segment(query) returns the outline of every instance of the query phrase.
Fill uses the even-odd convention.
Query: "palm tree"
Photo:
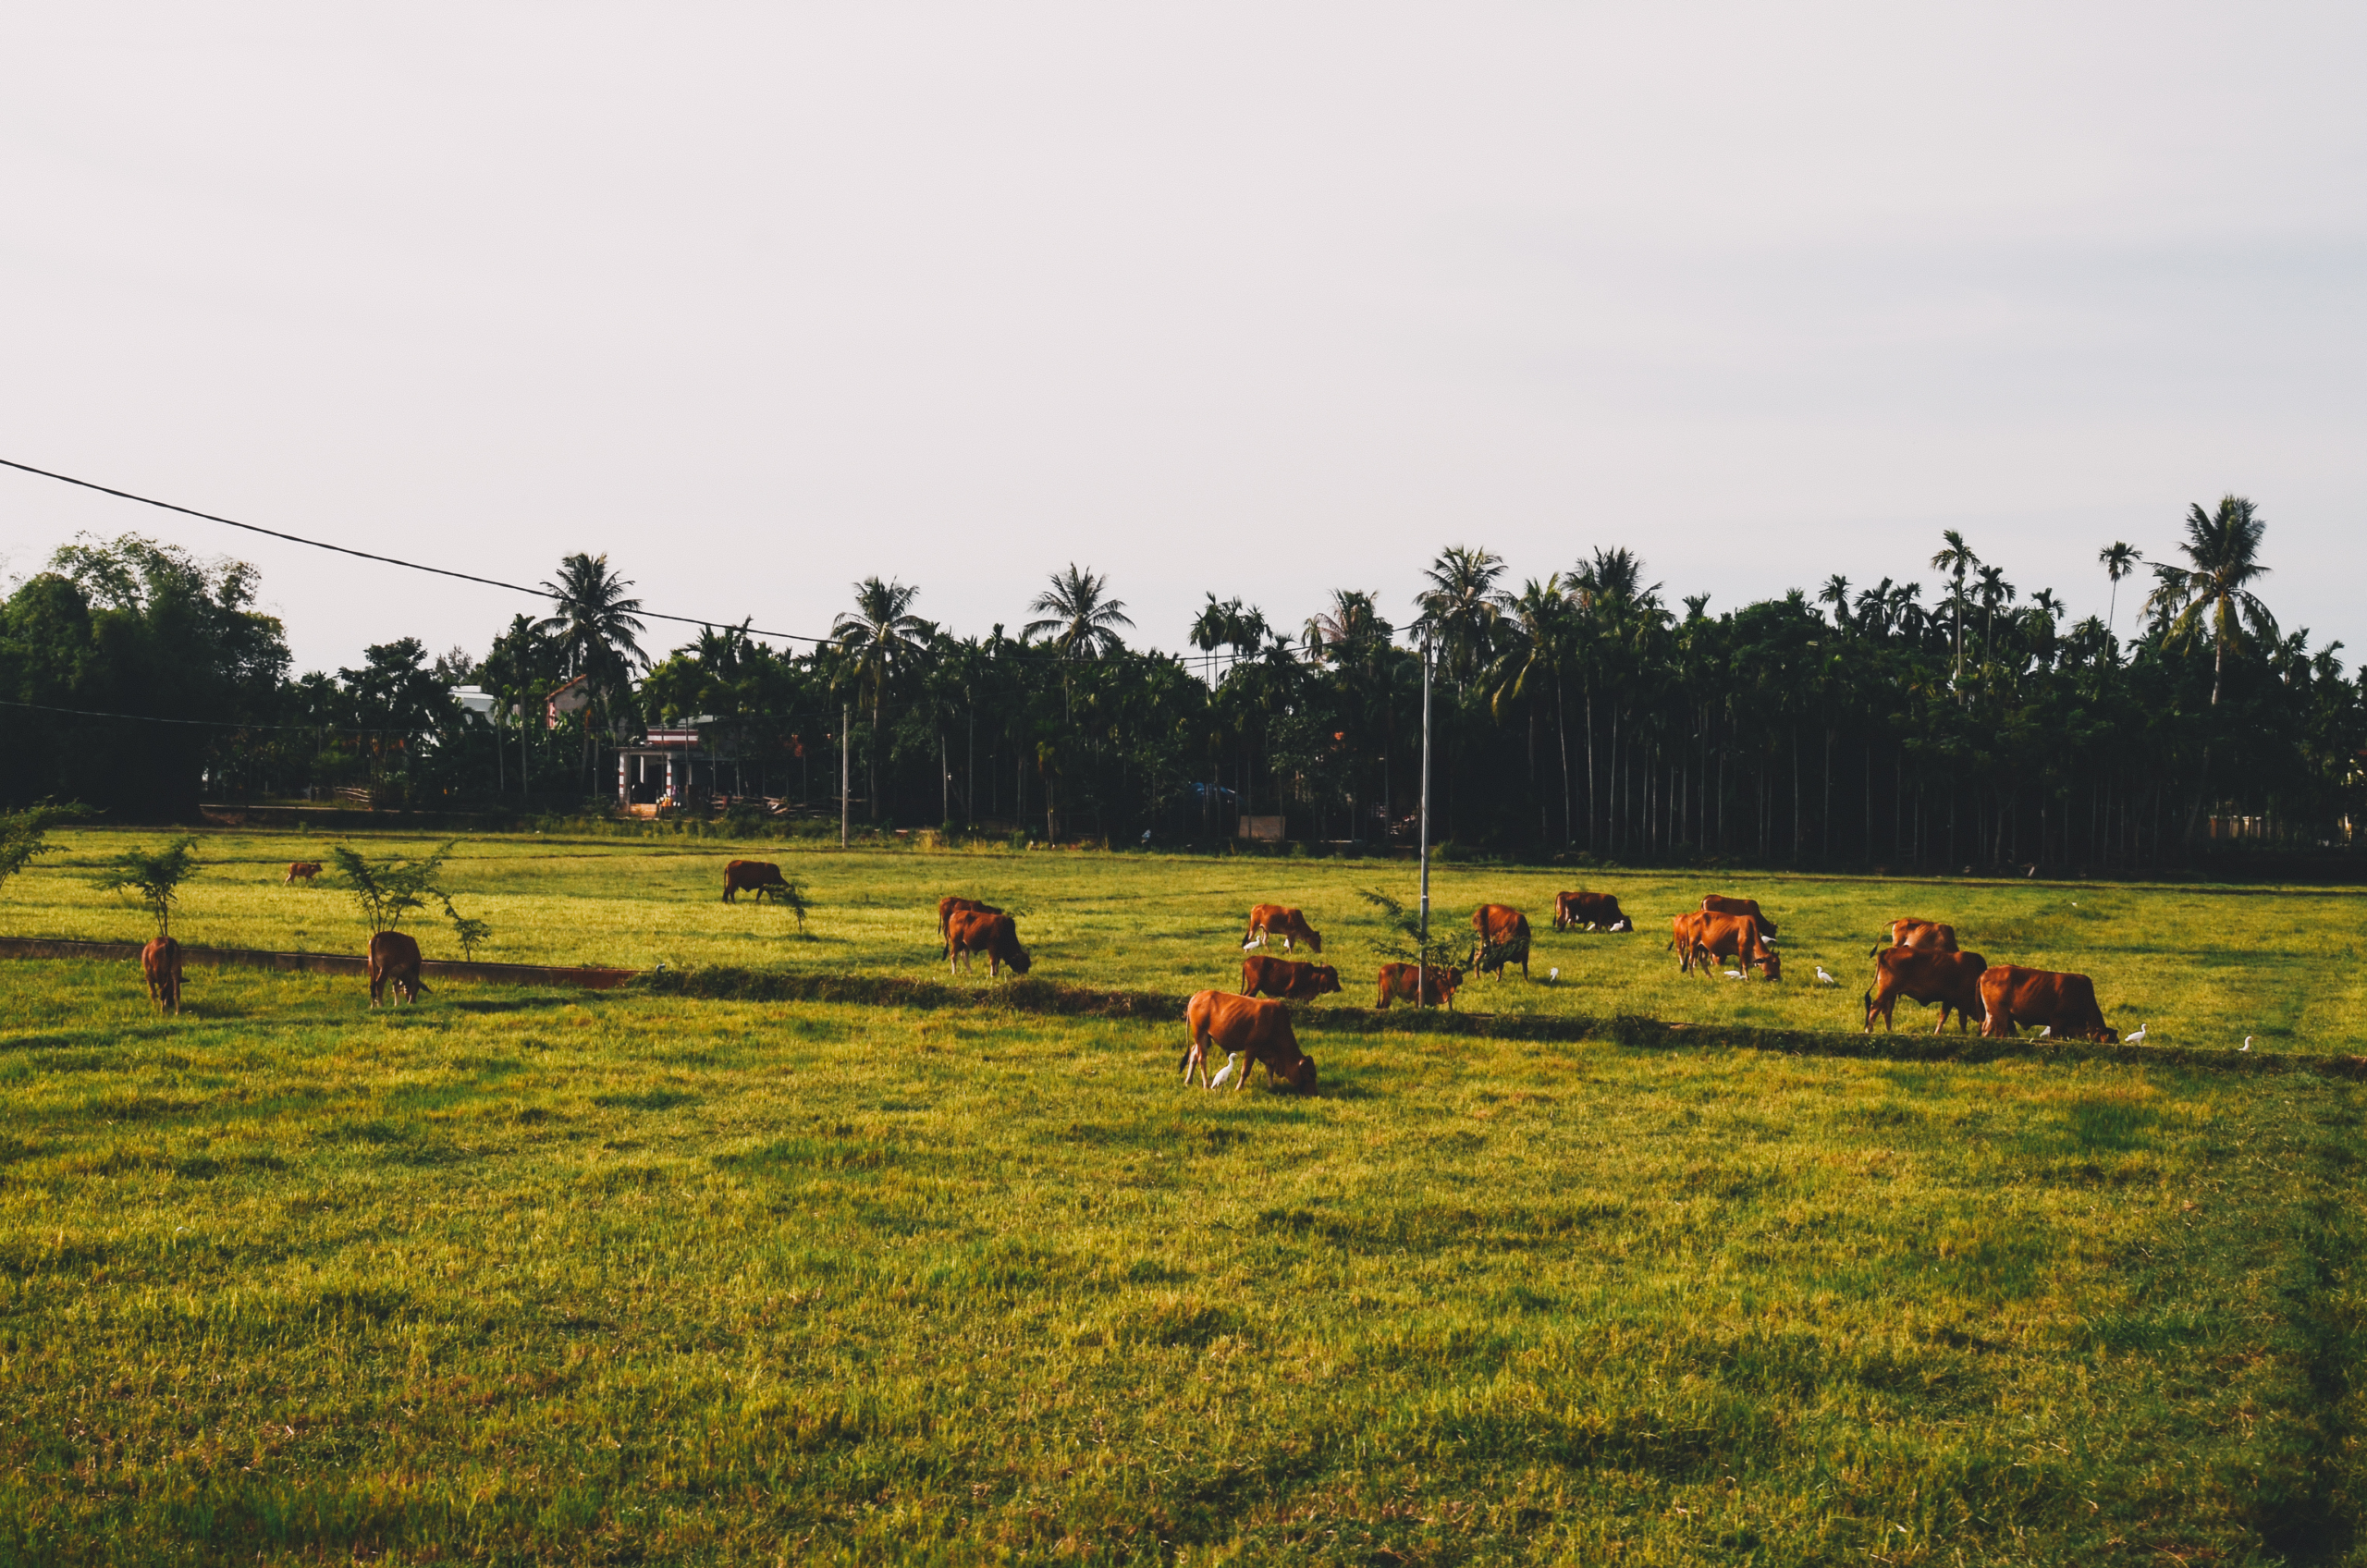
[[[1980,564],[1979,558],[1956,530],[1944,530],[1944,548],[1932,556],[1930,562],[1932,569],[1950,573],[1953,579],[1952,596],[1955,606],[1955,636],[1956,642],[1955,680],[1961,684],[1963,666],[1963,620],[1965,606],[1965,583],[1968,573]]]
[[[1984,664],[1992,658],[1993,650],[1993,626],[1995,611],[2002,605],[2011,603],[2017,595],[2016,588],[2005,581],[2002,567],[1986,565],[1979,569],[1977,575],[1979,580],[1978,595],[1984,607]]]
[[[1024,636],[1049,633],[1051,643],[1069,659],[1102,657],[1123,649],[1115,627],[1134,625],[1124,613],[1124,602],[1105,598],[1108,579],[1070,564],[1065,570],[1051,575],[1049,588],[1029,604],[1030,610],[1047,618],[1028,623],[1023,630]]]
[[[1500,618],[1504,596],[1494,586],[1505,568],[1502,558],[1485,549],[1457,545],[1446,548],[1424,572],[1431,586],[1417,594],[1416,603],[1422,612],[1414,629],[1441,649],[1448,670],[1467,683],[1489,655],[1493,630]]]
[[[568,675],[588,677],[593,695],[613,725],[634,668],[646,668],[648,661],[636,638],[646,628],[637,615],[642,602],[625,594],[632,583],[609,569],[606,553],[595,557],[579,553],[563,557],[556,582],[546,581],[538,588],[556,602],[556,613],[536,624],[535,631],[553,638]],[[592,729],[586,721],[583,761],[588,780],[592,753]]]
[[[1540,582],[1531,578],[1506,606],[1518,635],[1499,667],[1502,679],[1491,698],[1491,710],[1500,720],[1506,704],[1525,696],[1531,681],[1550,679],[1552,684],[1564,806],[1565,841],[1569,840],[1572,799],[1562,672],[1571,654],[1576,631],[1571,602],[1557,573]],[[1540,822],[1540,839],[1549,836]]]
[[[2135,548],[2124,542],[2116,541],[2099,552],[2098,561],[2105,568],[2111,586],[2106,630],[2110,631],[2116,618],[2116,594],[2118,582],[2132,573],[2142,557]]]
[[[2188,537],[2178,546],[2191,563],[2189,568],[2155,564],[2157,586],[2148,601],[2173,614],[2166,640],[2175,645],[2190,643],[2208,622],[2214,651],[2214,675],[2211,704],[2215,709],[2221,694],[2225,655],[2229,644],[2242,643],[2241,625],[2248,623],[2255,636],[2276,638],[2275,619],[2248,586],[2270,570],[2257,559],[2265,526],[2250,500],[2231,495],[2223,497],[2214,513],[2192,504],[2186,521]]]
[[[1820,602],[1831,606],[1834,621],[1840,629],[1849,630],[1849,582],[1846,576],[1836,573],[1831,576],[1817,596]]]
[[[880,816],[877,774],[886,687],[915,655],[936,628],[909,612],[920,589],[896,582],[884,582],[875,575],[854,584],[855,609],[836,620],[830,633],[846,659],[848,674],[859,684],[869,685],[874,726],[866,773],[871,818],[876,826]]]

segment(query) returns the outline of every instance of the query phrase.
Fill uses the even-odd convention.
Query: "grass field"
[[[1324,1031],[1320,1096],[1206,1096],[1178,1084],[1182,1025],[1016,1014],[442,987],[419,1008],[372,1015],[354,980],[195,969],[183,1017],[155,1017],[126,965],[0,963],[0,1562],[988,1562],[2258,1563],[2367,1562],[2360,1177],[2367,1085],[2312,1077],[2042,1060],[1927,1064]],[[1372,937],[1353,894],[1404,866],[1093,856],[800,855],[817,936],[798,942],[783,913],[716,902],[717,856],[496,840],[468,846],[452,882],[516,960],[770,962],[927,974],[936,892],[961,887],[1015,905],[1050,977],[1173,993],[1230,978],[1245,902],[1275,895],[1315,911],[1344,968]],[[1797,964],[1863,954],[1883,914],[1941,914],[2093,972],[2117,1021],[2140,975],[2171,1017],[2225,1022],[2313,974],[2334,1000],[2295,1001],[2263,1047],[2357,1049],[2339,898],[1757,879]],[[1855,992],[1681,981],[1650,934],[1539,939],[1564,985],[1475,986],[1478,1005],[1855,1026]],[[264,882],[288,840],[220,836],[181,923],[190,940],[352,949],[343,898]],[[140,923],[55,859],[0,892],[0,932],[135,937]],[[1492,895],[1538,909],[1550,875],[1442,871],[1441,904]],[[1612,885],[1655,915],[1698,885],[1642,876]],[[83,834],[64,859],[89,863],[117,840]]]
[[[2264,1049],[2353,1050],[2367,1035],[2367,971],[2359,963],[2361,896],[2348,892],[1854,879],[1777,876],[1596,875],[1588,884],[1617,893],[1640,927],[1634,935],[1553,934],[1552,893],[1583,880],[1567,871],[1443,866],[1433,871],[1434,908],[1457,929],[1483,899],[1527,909],[1538,932],[1531,980],[1476,981],[1457,999],[1462,1008],[1856,1030],[1874,943],[1890,919],[1907,913],[1956,923],[1965,945],[1992,960],[2091,973],[2108,1017],[2123,1033],[2143,1023],[2153,1044]],[[1341,968],[1346,1002],[1370,1006],[1382,929],[1357,890],[1377,886],[1410,901],[1416,876],[1405,863],[1069,853],[900,853],[592,839],[552,843],[514,838],[462,841],[448,877],[465,910],[493,924],[492,960],[627,966],[778,965],[881,974],[942,974],[934,910],[941,893],[966,892],[1014,911],[1042,977],[1085,985],[1175,993],[1239,984],[1239,937],[1252,902],[1301,905],[1326,937],[1325,959]],[[204,870],[190,888],[176,929],[189,941],[359,952],[364,937],[350,900],[328,888],[282,888],[279,875],[289,859],[324,859],[327,840],[286,834],[207,834]],[[67,850],[0,889],[0,935],[135,939],[150,934],[141,911],[88,887],[92,866],[138,835],[88,831],[59,836]],[[1697,906],[1705,890],[1755,894],[1781,925],[1786,980],[1776,986],[1680,976],[1666,948],[1668,916]],[[779,908],[720,903],[721,864],[737,852],[784,863],[816,901],[808,940]],[[418,927],[430,956],[460,956],[440,921]],[[1902,1003],[1900,1027],[1928,1030],[1933,1015]],[[1820,962],[1841,982],[1825,989],[1811,980]],[[430,840],[386,839],[377,848],[426,848]]]

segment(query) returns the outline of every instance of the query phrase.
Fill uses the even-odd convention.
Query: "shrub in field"
[[[1442,931],[1433,930],[1426,937],[1418,912],[1411,911],[1392,897],[1375,889],[1359,889],[1361,898],[1380,912],[1382,924],[1391,936],[1374,944],[1379,952],[1394,961],[1420,964],[1424,970],[1457,968],[1455,943]]]
[[[186,836],[153,854],[141,847],[118,854],[108,868],[92,880],[101,891],[133,893],[157,919],[157,937],[168,937],[171,910],[178,896],[178,887],[196,868],[195,838]]]
[[[88,815],[89,810],[76,802],[62,805],[43,803],[14,813],[0,814],[0,885],[24,867],[37,856],[53,851],[55,847],[45,842],[45,834],[52,826]]]
[[[373,861],[347,846],[334,846],[330,851],[344,887],[352,893],[372,936],[397,928],[405,915],[425,909],[430,899],[437,901],[452,923],[465,958],[472,958],[475,947],[488,941],[492,930],[486,922],[460,914],[448,892],[436,885],[436,877],[456,844],[450,841],[425,857],[391,856]]]

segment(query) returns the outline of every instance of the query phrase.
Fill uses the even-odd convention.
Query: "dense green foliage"
[[[1455,545],[1435,560],[1402,627],[1367,593],[1343,590],[1294,633],[1256,606],[1210,595],[1180,655],[1126,647],[1131,623],[1103,578],[1072,564],[1032,605],[1019,637],[953,635],[919,614],[920,591],[876,577],[859,583],[829,642],[808,652],[778,653],[737,628],[706,631],[645,669],[632,586],[604,557],[570,556],[547,586],[557,613],[516,619],[481,661],[406,641],[368,650],[363,668],[276,685],[272,658],[220,637],[216,684],[256,718],[299,727],[250,736],[192,730],[171,764],[191,773],[213,743],[222,790],[399,789],[414,803],[560,805],[613,791],[599,748],[651,726],[696,719],[709,749],[733,758],[710,782],[724,793],[831,808],[841,745],[858,747],[856,818],[870,826],[963,824],[1055,839],[1219,841],[1246,816],[1284,816],[1292,839],[1404,844],[1419,794],[1422,654],[1433,654],[1437,836],[1463,846],[1607,861],[2103,871],[2177,862],[2214,842],[2348,843],[2361,802],[2367,692],[2305,630],[2286,633],[2259,593],[2264,524],[2247,500],[2187,519],[2178,560],[2156,562],[2127,636],[2093,618],[2067,626],[2053,591],[2023,594],[1953,531],[1932,559],[1942,589],[1929,603],[1919,584],[1841,578],[1715,616],[1695,596],[1680,613],[1626,549],[1517,586],[1495,555]],[[190,594],[135,594],[131,565],[171,583],[209,583],[222,621],[251,591],[243,568],[209,577],[138,541],[65,552],[11,599],[0,674],[58,665],[34,652],[87,642],[85,601],[180,605]],[[10,785],[50,793],[70,786],[92,800],[103,763],[59,765]],[[81,726],[57,757],[128,727],[13,712],[0,723]],[[562,681],[581,678],[589,704],[547,724],[544,700]],[[2117,543],[2102,553],[2114,589],[2144,563]],[[449,691],[475,680],[494,710],[465,717]]]

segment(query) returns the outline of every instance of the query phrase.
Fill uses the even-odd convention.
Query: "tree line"
[[[843,743],[853,819],[867,827],[933,826],[1121,842],[1219,842],[1250,818],[1282,817],[1291,839],[1379,846],[1407,842],[1419,793],[1427,659],[1435,839],[1476,850],[1642,861],[1715,857],[1800,865],[2145,867],[2230,839],[2316,847],[2349,842],[2367,743],[2367,673],[2347,677],[2337,650],[2280,628],[2263,595],[2264,521],[2248,499],[2191,508],[2170,556],[2149,561],[2124,542],[2099,552],[2111,592],[2107,615],[2071,622],[2051,589],[2024,594],[1955,530],[1936,542],[1933,582],[1824,583],[1713,615],[1704,594],[1669,602],[1633,551],[1613,547],[1516,584],[1501,557],[1474,545],[1441,550],[1399,620],[1373,592],[1342,589],[1295,627],[1211,592],[1176,653],[1130,646],[1131,621],[1104,576],[1073,564],[1051,577],[1017,631],[961,637],[924,617],[917,586],[871,577],[817,645],[785,651],[729,625],[652,656],[632,585],[604,556],[570,555],[546,584],[550,614],[515,617],[480,656],[405,640],[366,649],[359,668],[292,677],[278,624],[253,609],[254,572],[137,538],[73,545],[10,594],[0,625],[0,732],[8,739],[10,800],[78,799],[136,815],[190,815],[202,801],[370,788],[446,809],[602,810],[614,800],[613,745],[691,718],[732,760],[715,782],[726,794],[836,817]],[[545,700],[578,676],[588,704],[551,724]],[[89,711],[203,720],[175,731]],[[453,694],[465,685],[485,693],[472,715]]]

